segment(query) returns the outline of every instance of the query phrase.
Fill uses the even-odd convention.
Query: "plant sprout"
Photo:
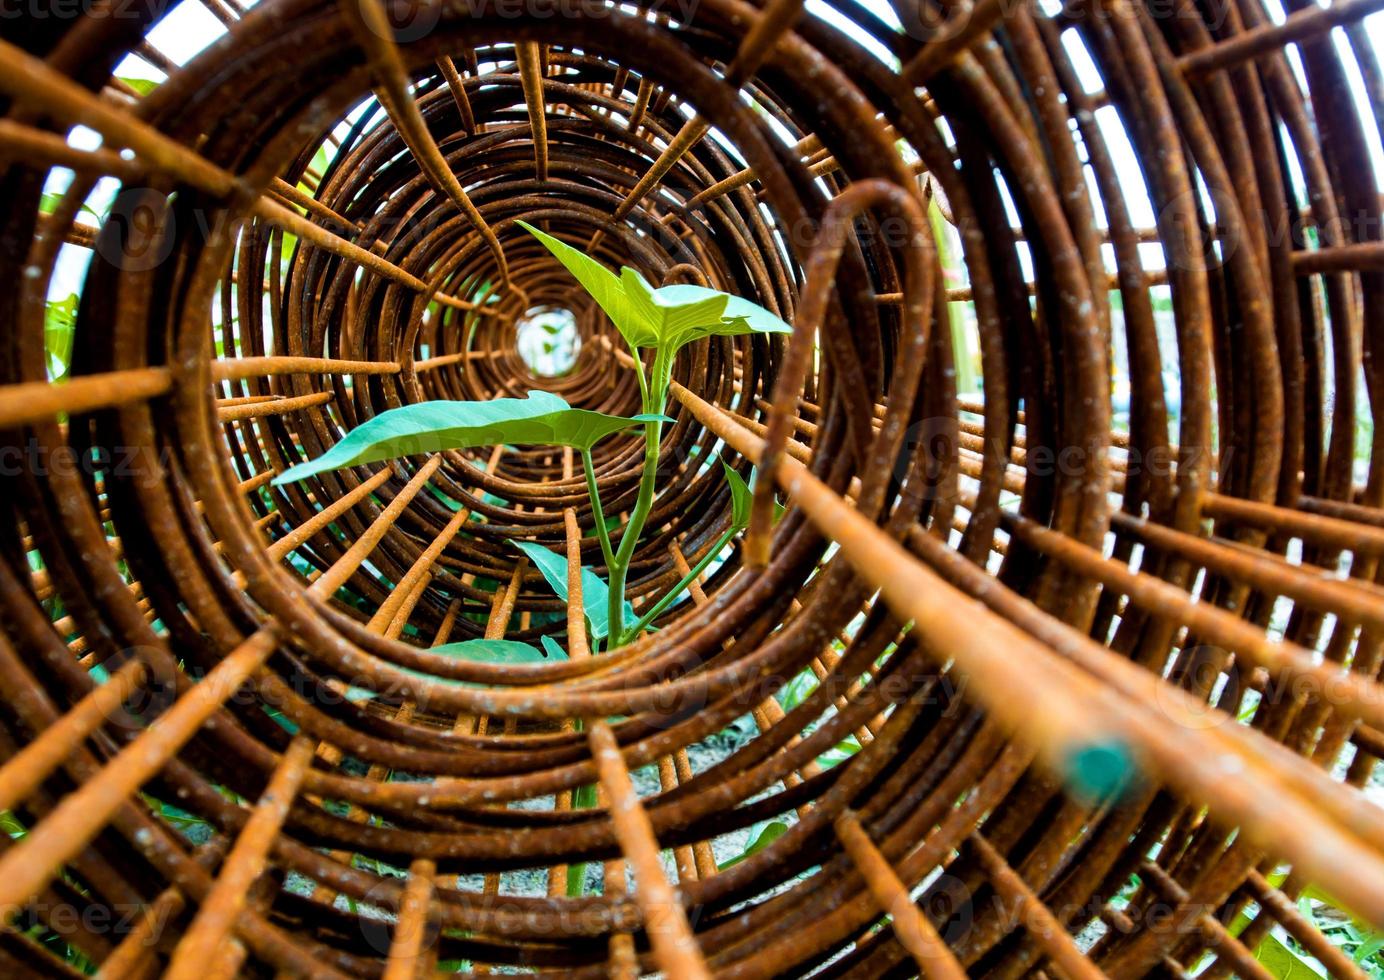
[[[738,473],[723,463],[733,502],[731,526],[678,584],[637,616],[625,596],[628,571],[656,498],[661,435],[676,356],[687,344],[708,337],[792,332],[788,323],[748,300],[705,287],[679,284],[653,288],[639,272],[624,266],[618,275],[579,250],[521,221],[576,279],[610,319],[630,349],[641,394],[641,413],[627,418],[576,408],[554,394],[534,390],[525,398],[501,398],[489,401],[431,401],[388,410],[360,425],[318,458],[290,468],[273,481],[281,485],[334,469],[421,453],[509,444],[565,446],[580,453],[597,537],[609,577],[605,581],[589,568],[582,569],[583,603],[594,650],[603,639],[609,651],[629,642],[651,625],[692,583],[748,523],[750,490]],[[645,452],[635,504],[615,546],[613,529],[606,523],[591,452],[605,436],[642,426]],[[535,661],[560,650],[549,640],[544,651],[512,641],[472,640],[436,648],[463,657],[511,662]],[[560,598],[567,599],[566,559],[535,542],[515,541],[515,546],[531,560]],[[644,351],[652,352],[647,367]]]

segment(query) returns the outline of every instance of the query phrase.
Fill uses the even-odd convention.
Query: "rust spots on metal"
[[[144,17],[22,18],[0,47],[0,362],[0,693],[0,808],[17,827],[0,855],[0,974],[66,975],[36,923],[109,975],[423,976],[464,961],[469,973],[610,976],[1142,975],[1190,970],[1258,977],[1257,942],[1279,927],[1337,975],[1361,975],[1294,904],[1309,883],[1365,921],[1384,927],[1384,823],[1365,791],[1384,749],[1384,486],[1379,429],[1359,438],[1354,420],[1380,415],[1384,245],[1371,149],[1379,139],[1381,67],[1361,23],[1381,2],[1290,3],[1277,23],[1260,4],[947,2],[895,7],[899,25],[779,0],[644,10],[599,4],[200,0],[226,34],[183,65]],[[636,616],[706,559],[701,575],[634,641],[605,653],[586,636],[586,593],[605,572],[587,485],[570,452],[539,445],[407,456],[276,487],[272,478],[386,409],[431,400],[486,400],[544,387],[583,409],[637,413],[635,362],[608,317],[515,221],[524,219],[660,284],[694,284],[746,296],[796,325],[792,337],[717,337],[687,347],[676,364],[655,504],[627,581]],[[636,498],[643,446],[622,434],[595,447],[591,470],[616,538]],[[571,370],[545,378],[520,353],[520,324],[562,309],[572,316]],[[429,651],[474,638],[563,647],[541,663],[486,663]],[[757,477],[749,533],[731,541],[732,495],[718,460]],[[513,542],[534,541],[562,559],[565,601]],[[152,89],[110,73],[128,64],[162,80]],[[122,909],[132,913],[118,935],[89,925]]]

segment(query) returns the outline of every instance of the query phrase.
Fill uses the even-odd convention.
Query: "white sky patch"
[[[147,38],[152,45],[180,66],[185,65],[206,47],[225,33],[225,26],[201,4],[190,0],[185,0],[176,6],[148,33]]]
[[[883,62],[895,68],[899,67],[899,60],[871,34],[854,21],[843,16],[822,0],[807,0],[804,8],[809,14],[827,22],[852,38]],[[860,4],[878,15],[881,7],[888,6],[877,2],[863,2]],[[892,23],[898,24],[896,16]]]
[[[139,56],[131,54],[127,56],[118,63],[113,74],[117,77],[128,79],[146,79],[157,82],[163,81],[167,76],[157,68]]]

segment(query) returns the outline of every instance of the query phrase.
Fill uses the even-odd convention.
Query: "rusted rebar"
[[[1384,745],[1384,437],[1372,425],[1384,387],[1384,250],[1377,174],[1384,76],[1362,21],[1380,1],[1148,5],[1140,0],[891,4],[892,21],[852,5],[704,0],[689,7],[307,0],[191,0],[224,32],[199,54],[163,49],[154,9],[11,18],[0,46],[0,273],[0,469],[10,513],[0,554],[0,804],[9,838],[0,854],[0,973],[66,976],[79,957],[105,975],[405,976],[526,972],[555,976],[1021,976],[1264,975],[1258,949],[1271,930],[1343,977],[1364,974],[1294,902],[1309,884],[1363,923],[1384,928],[1384,820],[1367,793]],[[543,388],[592,411],[638,413],[636,366],[612,321],[517,221],[524,220],[657,284],[690,283],[747,297],[796,325],[792,336],[711,337],[679,354],[658,462],[659,493],[631,560],[626,597],[654,629],[605,653],[587,632],[587,594],[606,573],[597,516],[619,536],[636,501],[644,446],[628,432],[602,441],[589,460],[601,516],[571,450],[523,445],[408,455],[277,486],[273,478],[387,409],[432,400],[487,400]],[[519,351],[533,316],[570,312],[574,363],[555,377]],[[429,651],[476,638],[548,650],[542,662],[510,664]],[[741,538],[723,463],[754,484],[751,529]],[[520,555],[520,540],[547,548],[565,575]]]

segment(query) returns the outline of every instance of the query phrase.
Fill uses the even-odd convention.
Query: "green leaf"
[[[700,287],[668,286],[656,290],[636,271],[626,267],[621,269],[621,284],[653,325],[658,339],[657,346],[667,351],[675,351],[690,341],[725,328],[732,333],[748,332],[734,329],[732,323],[723,319],[730,298],[728,294]]]
[[[1353,955],[1354,961],[1359,964],[1372,957],[1382,949],[1384,949],[1384,933],[1370,933]]]
[[[581,284],[612,321],[631,347],[654,347],[658,339],[648,318],[635,306],[622,285],[621,279],[597,262],[576,249],[520,220],[519,225],[532,234],[548,249]]]
[[[279,711],[265,707],[264,712],[281,727],[291,734],[297,734],[299,730],[299,726],[285,716]]]
[[[489,279],[478,281],[475,277],[467,280],[459,294],[463,299],[476,305],[487,305],[500,301],[501,297],[498,291]]]
[[[551,650],[546,652],[524,642],[499,639],[472,639],[433,647],[429,652],[456,657],[481,663],[500,664],[539,663],[549,662],[550,654],[558,659],[566,659],[566,653],[554,644],[555,653]]]
[[[78,296],[74,294],[62,301],[49,300],[46,305],[44,337],[50,380],[59,380],[67,375],[70,364],[74,341]]]
[[[779,500],[776,494],[772,497],[772,522],[775,526],[780,521],[787,509],[787,507]],[[757,468],[752,468],[748,487],[750,491],[752,501],[753,491],[756,489],[760,473]]]
[[[1341,903],[1318,886],[1309,884],[1301,890],[1298,907],[1306,906],[1303,913],[1323,931],[1333,928],[1342,928],[1360,945],[1352,955],[1357,963],[1362,963],[1384,948],[1384,933],[1373,929],[1364,921],[1352,917],[1344,921],[1330,916],[1329,912],[1341,910]],[[1285,869],[1268,876],[1269,883],[1280,888],[1289,875]],[[1320,908],[1314,907],[1312,903],[1320,903]]]
[[[641,423],[666,420],[664,416],[644,415],[626,418],[571,407],[564,399],[547,392],[531,391],[526,399],[503,398],[482,402],[429,401],[388,410],[358,426],[319,458],[290,468],[273,481],[278,485],[297,481],[319,473],[358,464],[423,453],[504,444],[563,445],[586,451],[608,435]]]
[[[665,328],[667,340],[678,348],[694,340],[713,335],[732,336],[754,333],[792,333],[792,327],[774,314],[746,299],[693,284],[673,284],[653,291],[654,302],[664,309],[678,311],[677,315],[669,314]],[[706,314],[716,308],[711,304],[718,299],[724,299],[726,303],[717,311],[715,319],[709,319]]]
[[[0,831],[6,834],[13,839],[19,839],[25,836],[28,832],[23,823],[9,810],[0,811]]]
[[[65,196],[65,193],[42,193],[40,201],[40,213],[47,215],[54,214]],[[92,215],[99,222],[105,219],[103,215],[84,202],[79,206],[79,211]],[[90,224],[83,224],[82,227],[92,230]]]
[[[1300,956],[1271,932],[1264,937],[1254,954],[1256,959],[1279,980],[1319,980],[1323,976]]]
[[[607,583],[587,566],[581,569],[582,583],[582,596],[585,615],[593,638],[598,641],[609,636],[609,588]],[[566,559],[535,542],[523,541],[512,541],[513,545],[525,554],[539,570],[557,595],[565,602],[568,597]],[[632,606],[626,601],[625,616],[627,622],[634,622],[635,616]]]
[[[740,332],[769,333],[792,333],[793,329],[791,325],[765,308],[741,297],[730,294],[724,316],[730,320],[744,321],[744,327],[749,328]],[[692,285],[691,289],[702,289],[703,287]],[[663,287],[670,290],[675,287]]]
[[[854,735],[849,735],[841,742],[818,757],[818,764],[825,768],[830,768],[848,760],[860,751],[861,747],[858,741]]]
[[[774,821],[765,825],[759,833],[740,855],[729,859],[725,862],[718,865],[718,870],[723,871],[741,862],[763,850],[787,832],[789,828],[787,824],[781,821]]]
[[[751,488],[747,485],[739,473],[723,460],[722,464],[732,497],[732,525],[742,530],[749,526],[753,496]]]
[[[712,335],[732,336],[753,333],[791,333],[791,326],[767,310],[743,298],[702,286],[677,284],[654,289],[638,271],[623,266],[618,277],[601,264],[575,248],[521,221],[520,225],[537,237],[600,305],[632,348],[655,348],[670,354],[688,343]]]
[[[157,81],[149,79],[133,77],[121,77],[120,80],[140,94],[142,96],[146,96],[158,88],[161,83]]]
[[[569,659],[566,652],[551,636],[543,635],[541,639],[542,646],[548,656],[557,659]]]
[[[792,679],[780,694],[780,703],[785,711],[791,711],[800,705],[815,690],[819,683],[818,678],[811,670],[805,669]]]
[[[286,275],[290,266],[293,255],[298,243],[298,237],[288,232],[281,232],[280,267],[281,274]]]
[[[319,180],[324,177],[329,166],[332,158],[328,151],[328,145],[324,143],[319,146],[308,166],[317,176]],[[299,181],[296,188],[310,197],[316,192],[304,181]]]

